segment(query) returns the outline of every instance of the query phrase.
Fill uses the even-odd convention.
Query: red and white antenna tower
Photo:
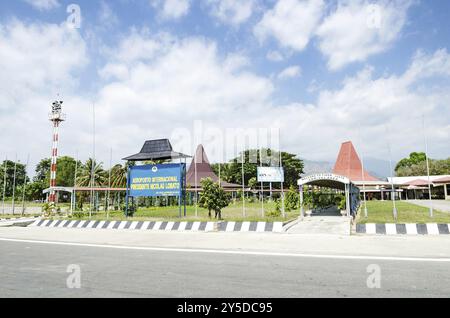
[[[50,193],[48,201],[50,204],[51,202],[56,203],[56,189],[55,191],[56,183],[57,162],[58,152],[58,143],[59,139],[58,132],[59,126],[61,122],[65,121],[65,114],[62,113],[62,107],[63,101],[56,101],[52,103],[52,111],[49,115],[49,119],[53,124],[52,152],[51,162],[50,185]]]

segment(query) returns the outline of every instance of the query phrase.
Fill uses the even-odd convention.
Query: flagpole
[[[13,179],[13,185],[12,202],[12,215],[16,214],[15,213],[15,192],[16,180],[17,162],[17,155],[16,153],[15,160],[14,168]]]
[[[110,166],[108,178],[108,187],[107,194],[106,205],[107,219],[109,219],[109,204],[110,196],[111,182],[112,164],[112,159],[113,151],[111,147],[110,152],[110,162],[109,166]]]
[[[194,157],[194,162],[195,186],[195,216],[198,217],[198,187],[197,180],[198,182],[197,175],[197,152]]]
[[[433,212],[432,194],[431,191],[430,172],[429,160],[428,151],[428,145],[427,136],[425,128],[425,122],[424,115],[422,115],[422,125],[425,144],[426,165],[427,171],[428,184],[429,198],[429,212],[430,218],[433,218],[434,213]]]
[[[76,154],[76,160],[74,176],[74,182],[72,196],[71,214],[73,214],[73,212],[76,208],[76,189],[77,183],[76,183],[78,168],[79,154],[77,149]]]
[[[92,107],[93,115],[93,155],[91,159],[91,192],[91,201],[89,214],[89,218],[91,219],[93,210],[92,211],[93,205],[94,203],[95,205],[94,190],[94,180],[95,158],[95,135],[96,131],[95,130],[95,103],[93,103],[93,109]]]
[[[366,218],[368,217],[367,202],[366,196],[365,179],[365,171],[364,158],[364,154],[362,148],[362,142],[361,129],[359,124],[358,131],[360,142],[361,147],[360,151],[361,155],[362,173],[363,191],[364,212],[365,219]]]
[[[245,204],[245,181],[244,166],[245,154],[245,150],[243,150],[241,156],[241,163],[242,181],[242,193],[243,211],[243,215],[244,219],[246,217]]]
[[[285,201],[284,194],[284,182],[281,182],[281,187],[282,209],[282,213],[283,219],[285,216],[285,208],[284,199]],[[281,148],[280,146],[279,159],[280,171],[281,173],[282,167],[282,153]],[[284,177],[284,173],[282,177],[283,179]]]
[[[22,193],[22,211],[21,215],[24,216],[25,212],[25,192],[27,184],[27,175],[26,170],[28,167],[29,166],[30,154],[28,154],[27,159],[27,160],[25,168],[25,174]]]
[[[4,164],[4,176],[3,191],[2,208],[2,214],[5,214],[5,200],[6,190],[7,172],[7,162],[8,160],[7,155]]]
[[[261,181],[261,212],[262,217],[264,217],[264,195],[263,182]],[[262,148],[259,149],[260,153],[260,167],[262,167]]]
[[[395,192],[394,182],[393,175],[392,155],[391,149],[390,140],[389,141],[390,135],[387,126],[386,127],[388,139],[388,144],[389,160],[391,179],[391,195],[393,203],[393,216],[395,221],[397,221],[398,212],[396,207]]]

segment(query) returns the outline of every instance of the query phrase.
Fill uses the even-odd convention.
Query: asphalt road
[[[0,297],[265,297],[450,297],[450,262],[421,261],[325,258],[259,255],[192,252],[183,250],[163,250],[115,248],[100,246],[79,246],[22,242],[0,241]],[[381,289],[371,289],[367,287],[367,267],[372,264],[377,264],[381,270]],[[67,273],[67,267],[72,264],[80,266],[81,272],[80,279],[81,289],[69,289],[65,283],[71,273]]]

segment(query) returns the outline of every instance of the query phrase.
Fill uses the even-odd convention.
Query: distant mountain
[[[373,175],[373,176],[383,180],[384,179],[391,176],[389,164],[389,161],[385,160],[367,157],[368,158],[364,158],[365,170],[366,170]],[[395,163],[393,163],[393,168],[395,167]]]
[[[365,168],[371,175],[382,180],[390,176],[389,165],[389,161],[373,158],[367,157],[369,158],[364,158],[364,162]],[[303,159],[304,165],[304,175],[308,175],[312,174],[321,173],[332,172],[334,166],[334,162],[322,161],[315,161]]]
[[[303,158],[304,166],[304,175],[307,175],[321,173],[331,172],[333,168],[333,163],[324,161],[312,161],[304,159]]]

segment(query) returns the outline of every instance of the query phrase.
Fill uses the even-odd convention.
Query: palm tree
[[[77,186],[83,187],[98,186],[103,186],[108,179],[107,174],[105,170],[103,170],[102,163],[98,163],[91,158],[86,161],[86,162],[81,168],[79,174],[77,178]]]
[[[127,165],[122,165],[118,164],[113,167],[112,166],[111,175],[111,187],[116,188],[125,188],[127,183],[127,172],[128,170]]]

